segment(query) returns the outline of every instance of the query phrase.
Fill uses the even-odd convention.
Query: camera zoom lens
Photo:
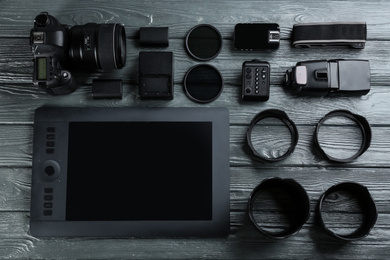
[[[75,26],[70,29],[70,36],[69,57],[76,65],[80,65],[84,68],[88,67],[92,69],[104,69],[102,70],[119,69],[125,66],[126,58],[126,38],[124,26],[119,24],[105,24],[87,23],[89,24]]]

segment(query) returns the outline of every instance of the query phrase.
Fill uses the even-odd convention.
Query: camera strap
[[[335,46],[342,47],[348,47],[360,49],[364,49],[367,35],[367,27],[365,22],[358,22],[342,23],[336,22],[334,23],[307,23],[295,24],[293,27],[293,47],[306,47],[310,48],[315,47],[328,47],[326,46],[335,47]]]

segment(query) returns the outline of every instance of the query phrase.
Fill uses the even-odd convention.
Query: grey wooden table
[[[390,120],[389,116],[390,92],[390,1],[316,1],[312,0],[292,1],[283,0],[265,1],[76,1],[2,1],[0,3],[0,158],[0,258],[7,258],[189,258],[265,258],[270,259],[291,258],[300,259],[304,258],[385,259],[390,257],[390,181],[389,177],[390,159]],[[227,107],[230,112],[230,150],[231,230],[228,238],[208,239],[87,239],[83,238],[61,239],[38,239],[29,235],[29,214],[32,150],[33,113],[41,105],[139,107]],[[29,44],[29,32],[33,25],[33,19],[42,11],[47,11],[66,25],[93,23],[118,22],[125,25],[127,37],[127,65],[121,70],[103,74],[76,73],[80,86],[73,94],[62,96],[52,96],[33,86],[32,81],[33,62]],[[258,233],[246,218],[247,200],[252,189],[265,178],[275,177],[294,178],[307,190],[312,204],[312,215],[299,234],[284,240],[272,240]],[[298,61],[336,58],[369,59],[371,68],[371,90],[367,95],[359,97],[302,97],[293,95],[284,89],[284,72]],[[314,209],[321,194],[332,185],[343,181],[355,181],[367,186],[376,202],[379,214],[377,223],[367,238],[356,242],[344,243],[331,239],[315,224]],[[366,153],[352,163],[344,164],[329,163],[312,149],[312,137],[315,126],[321,117],[335,109],[347,109],[366,117],[371,125],[373,136],[371,146]],[[215,101],[206,105],[194,103],[185,96],[182,85],[184,75],[189,68],[199,63],[188,56],[184,48],[184,39],[188,31],[194,26],[202,23],[213,24],[223,35],[223,49],[218,57],[209,62],[220,70],[224,79],[224,89],[222,95]],[[138,95],[138,51],[150,49],[140,48],[136,36],[140,26],[169,26],[170,45],[165,50],[174,52],[174,69],[175,95],[172,101],[142,101]],[[249,123],[256,113],[271,108],[283,109],[297,125],[300,136],[295,152],[286,160],[276,163],[261,163],[250,158],[244,149],[245,135]],[[367,21],[368,39],[364,50],[338,49],[292,49],[290,39],[293,24],[301,22],[326,22],[331,21]],[[233,51],[233,32],[235,24],[246,22],[275,22],[281,25],[281,48],[275,52],[245,53]],[[266,60],[271,64],[271,90],[269,102],[243,102],[240,98],[241,66],[244,61],[252,59]],[[122,100],[93,100],[91,96],[91,80],[98,77],[117,78],[124,80],[124,96]],[[344,129],[340,126],[332,141],[345,140],[346,146],[354,139],[343,134]]]

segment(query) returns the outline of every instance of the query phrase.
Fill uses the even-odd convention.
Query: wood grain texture
[[[292,1],[283,0],[265,1],[212,0],[208,1],[109,1],[105,0],[85,1],[15,1],[5,0],[0,3],[0,214],[0,258],[63,259],[109,259],[113,258],[170,259],[212,258],[219,259],[318,259],[388,259],[390,254],[390,119],[389,115],[390,95],[390,18],[390,2],[377,0],[316,1],[312,0]],[[186,238],[182,239],[92,239],[82,238],[60,239],[38,239],[29,235],[29,217],[31,178],[33,119],[35,109],[44,105],[55,106],[124,107],[227,107],[230,112],[230,166],[231,232],[227,238],[209,239]],[[29,42],[29,34],[35,15],[47,10],[64,24],[73,25],[91,22],[102,23],[118,22],[125,25],[127,42],[127,65],[120,71],[87,73],[80,71],[72,73],[79,83],[78,89],[70,95],[53,97],[32,85],[33,62]],[[311,217],[297,235],[281,241],[270,240],[258,233],[248,220],[246,211],[248,198],[253,188],[263,180],[270,177],[293,178],[305,188],[311,200]],[[314,210],[321,194],[332,185],[345,181],[353,181],[366,185],[375,201],[379,214],[377,223],[368,238],[352,243],[341,243],[328,237],[316,223]],[[367,95],[359,97],[336,96],[318,97],[296,96],[284,87],[284,72],[298,61],[337,58],[369,59],[371,71],[371,90]],[[184,49],[184,39],[191,27],[203,23],[214,25],[223,35],[223,48],[218,57],[208,63],[218,68],[224,79],[224,93],[215,101],[206,105],[194,103],[185,96],[183,89],[183,77],[192,66],[202,63],[190,58]],[[323,116],[334,109],[346,109],[366,117],[372,128],[373,137],[370,148],[354,162],[346,164],[328,163],[313,146],[313,132],[316,124]],[[137,35],[140,26],[169,26],[170,46],[159,50],[174,52],[174,68],[175,96],[173,101],[147,101],[138,99],[138,51],[157,50],[139,47]],[[251,119],[259,112],[269,108],[283,109],[297,125],[300,137],[294,153],[285,160],[277,163],[266,163],[255,160],[251,157],[245,144],[246,132]],[[304,22],[326,22],[330,21],[367,21],[367,40],[364,50],[336,49],[293,49],[290,41],[293,24]],[[279,50],[272,52],[244,53],[233,50],[233,33],[235,23],[257,22],[279,22],[282,40]],[[241,67],[243,62],[254,58],[270,62],[271,66],[271,92],[269,102],[241,102]],[[98,78],[122,79],[124,83],[124,95],[122,100],[93,100],[91,94],[91,81]],[[343,152],[337,144],[342,139],[347,148],[356,145],[356,137],[344,133],[340,125],[340,131],[326,139],[326,144],[337,153]],[[280,129],[270,124],[268,136]],[[348,226],[342,215],[339,227]]]
[[[69,259],[83,256],[87,258],[156,258],[178,258],[196,258],[200,256],[210,258],[260,258],[264,257],[281,258],[321,257],[325,255],[332,258],[337,257],[347,258],[349,254],[373,254],[377,258],[385,258],[387,250],[379,241],[384,241],[390,234],[388,225],[390,218],[387,198],[390,193],[389,182],[381,183],[387,173],[380,170],[347,169],[341,168],[322,169],[305,167],[267,168],[260,168],[232,167],[231,172],[231,231],[228,238],[216,239],[110,239],[36,239],[28,235],[28,205],[29,191],[25,188],[7,196],[13,196],[14,200],[8,200],[9,208],[16,208],[18,199],[26,205],[12,212],[0,210],[0,228],[2,226],[0,250],[1,255],[5,257],[24,258],[35,256],[43,256],[47,258],[60,258]],[[262,179],[275,176],[286,178],[293,176],[307,191],[312,203],[312,212],[309,220],[298,234],[285,241],[274,241],[263,237],[254,230],[246,216],[247,199],[251,191]],[[315,223],[315,216],[314,209],[320,195],[333,184],[351,180],[368,183],[368,187],[377,204],[380,214],[376,225],[370,236],[363,240],[348,245],[342,250],[339,243],[328,238]],[[2,174],[1,183],[11,186],[15,178],[23,178],[27,180],[30,174],[30,168],[25,168],[17,171],[9,170]],[[276,250],[283,244],[283,251]],[[299,250],[295,248],[306,245]]]

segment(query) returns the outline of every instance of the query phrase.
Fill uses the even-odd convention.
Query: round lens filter
[[[214,58],[218,55],[222,48],[222,37],[219,31],[215,27],[205,24],[201,24],[203,25],[198,25],[192,28],[188,34],[185,41],[187,52],[194,58],[202,61],[206,61],[210,60]]]
[[[223,80],[222,76],[218,70],[214,67],[210,65],[196,65],[189,70],[186,74],[184,80],[184,90],[187,96],[192,100],[201,103],[207,103],[213,101],[218,98],[222,91],[223,87]]]

